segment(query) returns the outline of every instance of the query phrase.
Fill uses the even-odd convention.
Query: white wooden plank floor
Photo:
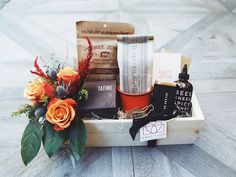
[[[160,176],[185,177],[197,176],[202,177],[208,176],[217,177],[236,177],[236,171],[236,0],[151,0],[145,1],[131,0],[127,1],[91,0],[86,1],[82,0],[20,0],[0,0],[0,94],[0,176],[8,177],[37,176],[50,176],[54,177],[69,176],[108,177],[156,177]],[[192,145],[159,146],[155,148],[136,147],[88,148],[82,158],[76,165],[76,169],[72,168],[69,159],[60,154],[50,159],[46,156],[42,149],[37,157],[26,168],[22,163],[19,152],[21,136],[27,121],[24,117],[11,119],[10,114],[20,104],[24,102],[21,96],[25,85],[30,78],[29,69],[32,65],[34,56],[39,55],[46,57],[55,52],[60,58],[65,58],[68,47],[69,57],[76,56],[75,22],[79,20],[101,20],[126,21],[135,25],[138,33],[153,33],[157,39],[155,50],[160,51],[162,47],[177,52],[181,52],[192,57],[193,61],[191,68],[191,78],[206,120],[204,130],[200,138]]]

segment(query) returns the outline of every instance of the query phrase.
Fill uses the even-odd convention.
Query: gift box
[[[35,58],[34,67],[30,72],[39,77],[29,82],[26,87],[23,95],[33,104],[25,104],[16,111],[11,114],[15,117],[25,113],[28,118],[29,122],[24,131],[21,142],[21,153],[22,159],[25,165],[32,161],[39,151],[42,141],[46,153],[50,157],[57,153],[61,149],[65,150],[69,156],[73,166],[75,167],[75,162],[81,156],[85,146],[90,147],[135,146],[147,146],[181,144],[193,144],[200,134],[204,123],[204,117],[190,82],[188,82],[189,76],[187,69],[190,63],[188,58],[184,58],[179,54],[158,54],[158,58],[153,57],[153,37],[146,35],[126,35],[134,32],[133,27],[127,24],[130,28],[130,32],[122,32],[118,25],[110,32],[110,23],[97,23],[102,30],[96,31],[90,30],[89,26],[85,25],[90,36],[84,36],[82,41],[86,42],[83,49],[78,48],[80,58],[75,67],[69,67],[55,61],[52,66],[45,66],[46,70],[43,72],[38,63],[38,57]],[[91,42],[90,38],[96,38],[93,33],[105,34],[106,41],[103,46],[100,42],[95,43],[96,39]],[[112,46],[109,42],[111,36],[107,36],[107,32],[111,33],[115,35],[122,34],[117,40],[123,39],[117,44],[118,50],[116,54],[116,42],[112,41]],[[156,86],[157,81],[161,80],[176,83],[176,88],[170,88],[162,85]],[[119,80],[116,72],[110,73],[117,70],[116,58],[119,65]],[[90,77],[91,74],[102,74],[102,77]],[[183,112],[187,112],[186,116],[192,117],[183,117]],[[94,51],[97,49],[107,49],[100,51]],[[177,96],[180,104],[176,104]],[[52,143],[51,139],[58,143]],[[90,67],[95,64],[97,67]],[[117,92],[121,98],[117,97]],[[81,44],[79,39],[78,46]],[[108,76],[112,73],[112,77]]]
[[[132,119],[123,119],[109,120],[84,120],[87,129],[88,137],[86,147],[100,147],[123,146],[145,146],[150,144],[150,141],[141,141],[141,132],[143,135],[143,130],[139,130],[134,140],[130,132],[130,128],[132,127],[134,120]],[[201,110],[199,103],[196,96],[193,91],[192,100],[192,112],[191,117],[175,117],[169,120],[164,121],[166,124],[166,134],[164,138],[158,138],[151,142],[153,146],[153,142],[157,145],[187,144],[193,144],[197,138],[200,134],[202,130],[204,122],[204,117]],[[186,63],[190,65],[191,58],[184,58],[180,55],[179,59],[181,63],[179,64],[180,66],[179,71],[182,67],[182,63]],[[178,58],[175,59],[178,60]]]

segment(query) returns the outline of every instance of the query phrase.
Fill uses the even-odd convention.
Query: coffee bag
[[[84,21],[80,21],[76,23],[77,33],[77,45],[78,61],[82,60],[86,55],[87,51],[87,42],[84,36],[87,36],[91,40],[93,47],[93,62],[90,68],[91,68],[88,78],[89,81],[104,80],[112,80],[116,79],[119,71],[117,61],[117,35],[126,34],[134,34],[134,27],[128,23],[108,22]]]

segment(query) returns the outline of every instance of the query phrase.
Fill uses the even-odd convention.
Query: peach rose
[[[64,82],[64,84],[69,85],[69,92],[71,95],[75,93],[77,90],[78,81],[80,77],[78,73],[74,69],[69,67],[66,67],[59,71],[59,73],[57,75],[59,83]]]
[[[68,67],[64,67],[66,68],[61,69],[57,75],[57,76],[60,81],[63,81],[67,84],[77,82],[79,78],[78,72],[77,72],[72,68]]]
[[[46,95],[47,96],[51,98],[55,95],[55,91],[54,87],[47,82],[43,80],[39,79],[36,79],[28,83],[24,91],[24,97],[31,101],[35,104],[36,103],[42,102]]]
[[[53,124],[54,124],[54,129],[58,131],[63,130],[69,126],[74,119],[75,117],[75,111],[74,107],[77,105],[75,101],[74,100],[70,98],[63,100],[57,98],[53,98],[49,103],[48,105],[48,109],[46,113],[46,120]]]

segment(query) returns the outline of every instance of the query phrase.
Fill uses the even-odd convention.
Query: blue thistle
[[[40,107],[36,109],[35,114],[34,112],[35,117],[39,118],[44,116],[46,113],[46,108],[44,107]]]
[[[62,98],[66,98],[67,97],[67,93],[66,89],[62,86],[58,86],[56,89],[57,97]]]
[[[56,81],[57,77],[57,71],[54,69],[49,69],[49,75],[52,80]]]

